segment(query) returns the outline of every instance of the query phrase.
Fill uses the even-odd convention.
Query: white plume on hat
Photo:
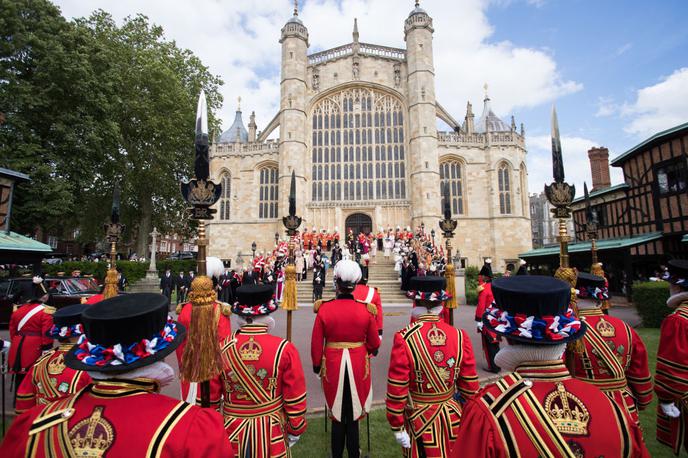
[[[43,278],[42,278],[39,276],[34,276],[32,280],[33,284],[41,284],[43,282]]]
[[[524,259],[520,259],[520,265],[522,266],[527,264],[527,263]]]
[[[357,283],[360,281],[362,274],[359,264],[357,262],[350,260],[340,260],[336,265],[334,269],[334,278],[346,282],[353,283]]]
[[[486,258],[484,262],[487,264],[491,264],[492,262],[491,258]]]
[[[338,226],[335,226],[334,230],[335,228],[335,232],[338,232],[339,230]]]

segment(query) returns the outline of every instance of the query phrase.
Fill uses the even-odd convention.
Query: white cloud
[[[616,53],[615,53],[617,57],[620,56],[628,51],[633,47],[633,43],[632,42],[628,42],[617,48]]]
[[[622,115],[631,118],[630,123],[624,128],[626,132],[640,136],[648,136],[658,132],[688,121],[688,70],[688,66],[677,70],[654,85],[643,88],[637,91],[635,102],[622,106]]]
[[[147,0],[122,0],[115,2],[104,0],[56,0],[66,17],[88,16],[93,9],[101,8],[111,13],[118,21],[127,16],[142,13],[164,28],[168,38],[176,40],[179,45],[193,51],[211,70],[226,82],[222,90],[225,102],[220,114],[225,129],[233,121],[237,97],[241,96],[246,121],[248,112],[255,110],[259,129],[265,126],[277,111],[279,102],[280,30],[291,14],[292,2],[288,0]],[[451,2],[436,0],[424,0],[422,6],[434,19],[435,34],[434,49],[438,100],[458,119],[463,119],[466,100],[472,100],[479,116],[483,84],[488,82],[494,110],[501,115],[507,115],[517,108],[537,106],[582,89],[582,85],[564,78],[559,72],[553,55],[543,50],[523,47],[508,41],[495,42],[490,40],[494,30],[486,15],[490,0],[466,0]],[[350,42],[353,18],[358,16],[361,41],[404,48],[403,23],[413,5],[413,1],[385,0],[310,0],[305,3],[300,16],[309,30],[312,52]],[[530,0],[531,5],[540,6],[543,0]]]
[[[583,183],[587,182],[589,190],[592,186],[591,170],[587,154],[590,147],[600,146],[600,142],[591,139],[580,137],[563,135],[561,139],[565,174],[567,182],[576,186],[577,197],[583,194]],[[544,185],[552,183],[551,137],[546,135],[527,137],[528,152],[529,189],[530,193],[541,193],[544,189]],[[616,167],[611,167],[611,183],[615,184],[623,182],[622,171]]]
[[[598,97],[598,110],[595,114],[596,117],[606,117],[611,116],[617,113],[619,109],[618,105],[614,101],[613,97]]]

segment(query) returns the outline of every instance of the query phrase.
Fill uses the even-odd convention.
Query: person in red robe
[[[14,308],[10,317],[9,332],[11,344],[8,357],[8,367],[13,376],[16,398],[17,390],[30,368],[39,358],[43,351],[52,350],[53,338],[47,335],[53,324],[52,315],[55,311],[54,307],[47,305],[50,297],[43,285],[43,279],[36,275],[33,279],[32,293],[26,302]]]
[[[597,386],[615,403],[625,409],[639,426],[638,410],[644,410],[652,400],[652,377],[649,369],[647,351],[645,345],[634,329],[620,319],[605,315],[600,306],[608,297],[605,278],[579,271],[576,284],[578,316],[586,321],[588,330],[582,340],[583,344],[582,353],[568,348],[566,359],[572,376]]]
[[[38,458],[103,457],[178,457],[197,458],[234,456],[224,429],[222,415],[211,409],[205,409],[159,394],[161,387],[171,383],[175,376],[174,370],[163,361],[181,343],[186,329],[168,316],[168,302],[165,296],[153,293],[133,293],[110,298],[89,307],[82,315],[85,334],[65,356],[65,364],[71,369],[88,372],[95,381],[78,393],[43,406],[36,406],[15,419],[0,446],[0,455],[4,458],[34,457]]]
[[[446,286],[446,279],[437,275],[411,278],[411,287],[417,291],[429,294],[429,299],[418,299],[418,309],[426,310],[416,321],[395,334],[390,360],[386,401],[387,417],[397,441],[401,445],[405,457],[446,457],[457,435],[460,425],[462,408],[460,404],[475,395],[479,387],[471,341],[466,331],[457,329],[441,320],[438,315],[443,309],[440,295],[432,295],[436,291],[443,291]]]
[[[83,333],[83,328],[81,324],[81,314],[89,306],[82,304],[77,304],[61,308],[53,314],[53,325],[49,332],[48,336],[59,341],[60,346],[44,354],[30,369],[17,391],[16,413],[20,414],[38,405],[44,405],[75,393],[91,383],[91,378],[87,373],[66,367],[64,360],[64,356],[77,342]]]
[[[375,306],[354,300],[353,292],[361,277],[361,271],[357,262],[349,260],[342,260],[335,265],[334,274],[337,287],[337,298],[329,301],[319,301],[314,304],[314,310],[317,315],[313,327],[311,345],[311,357],[314,371],[321,380],[327,406],[330,412],[332,420],[331,451],[334,458],[342,458],[345,445],[349,457],[356,458],[360,456],[358,421],[369,413],[372,403],[370,356],[376,354],[380,344],[376,319],[377,310]]]
[[[362,275],[361,279],[354,290],[353,295],[356,300],[368,304],[372,304],[377,308],[376,319],[378,333],[381,340],[383,333],[383,312],[381,298],[377,288],[367,285],[368,279],[366,276]]]
[[[307,395],[304,375],[299,354],[295,346],[287,340],[270,334],[276,322],[270,315],[278,309],[271,285],[248,285],[237,288],[237,301],[231,308],[238,317],[240,328],[223,342],[222,355],[223,366],[222,379],[225,388],[223,407],[226,431],[235,454],[242,457],[263,458],[290,456],[289,450],[307,429],[306,412]]]
[[[566,344],[582,338],[586,331],[585,323],[577,319],[570,306],[570,285],[556,278],[541,276],[513,276],[508,278],[495,279],[491,285],[496,304],[488,308],[483,318],[484,326],[503,336],[509,344],[502,347],[496,357],[496,363],[510,373],[496,382],[487,385],[474,397],[467,402],[462,417],[460,430],[449,457],[453,458],[560,457],[621,457],[649,457],[639,427],[622,407],[614,402],[597,387],[572,377],[563,361]]]
[[[483,327],[482,317],[487,309],[491,306],[494,299],[492,292],[491,284],[493,275],[491,267],[491,259],[486,259],[479,273],[478,302],[475,313],[475,319],[478,332],[481,336],[481,340],[483,353],[487,366],[487,370],[494,373],[499,373],[501,369],[494,361],[495,356],[499,350],[500,340],[497,334],[488,329]]]
[[[675,310],[662,321],[659,342],[655,380],[655,390],[659,403],[657,410],[657,441],[671,448],[674,454],[678,456],[682,449],[688,453],[688,305],[688,260],[673,260],[668,262],[670,290],[671,295],[667,301],[667,305]]]

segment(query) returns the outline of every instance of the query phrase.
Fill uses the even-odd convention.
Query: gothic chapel
[[[259,249],[272,249],[276,233],[284,234],[281,218],[287,213],[290,179],[293,170],[297,179],[297,214],[303,217],[302,228],[344,232],[350,227],[371,229],[425,225],[427,231],[434,227],[440,242],[438,222],[442,216],[441,182],[450,184],[453,216],[459,222],[453,244],[466,265],[481,265],[484,258],[492,257],[494,271],[499,271],[532,247],[527,184],[526,153],[523,125],[518,132],[513,117],[508,125],[494,114],[486,94],[481,116],[476,120],[469,102],[463,124],[459,124],[436,99],[433,57],[433,19],[417,4],[404,22],[405,50],[360,42],[356,21],[351,43],[309,55],[309,34],[296,9],[281,31],[281,83],[279,111],[258,135],[254,113],[250,117],[247,131],[239,107],[233,125],[211,144],[211,176],[224,187],[214,220],[208,223],[209,255],[230,259],[250,252],[250,242],[256,241]],[[450,132],[437,131],[438,118],[454,130]],[[274,141],[267,138],[278,128],[280,137]]]

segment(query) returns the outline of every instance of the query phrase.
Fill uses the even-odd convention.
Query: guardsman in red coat
[[[446,457],[458,433],[462,408],[459,400],[471,398],[479,388],[472,345],[467,333],[443,322],[438,316],[443,309],[442,302],[450,298],[445,291],[447,281],[443,276],[412,277],[410,284],[412,288],[428,298],[416,300],[419,309],[424,309],[425,313],[419,315],[416,321],[395,334],[390,360],[386,401],[387,417],[398,443],[402,446],[405,457]]]
[[[268,315],[277,310],[273,288],[269,285],[248,285],[237,288],[237,300],[232,309],[239,318],[240,328],[223,343],[222,356],[224,369],[222,375],[225,392],[223,406],[226,431],[236,456],[243,458],[291,457],[290,449],[306,430],[306,388],[304,374],[297,349],[291,342],[268,333],[274,328],[275,320]]]
[[[661,327],[655,381],[655,389],[659,402],[657,413],[657,440],[661,443],[671,447],[675,455],[679,455],[682,447],[688,453],[688,290],[688,260],[673,260],[668,263],[669,270],[670,294],[667,305],[675,310],[663,320]]]
[[[492,279],[493,275],[491,267],[491,259],[486,259],[479,273],[478,300],[475,315],[475,319],[478,332],[481,336],[481,340],[483,353],[487,366],[487,370],[494,373],[499,373],[501,369],[494,361],[495,356],[498,352],[500,347],[500,340],[497,334],[488,329],[483,326],[482,318],[485,312],[492,304],[494,300],[492,292]]]
[[[89,307],[81,316],[85,334],[76,346],[65,355],[65,362],[68,367],[93,374],[94,382],[76,394],[44,406],[37,406],[16,418],[0,447],[0,457],[11,458],[29,456],[39,458],[96,457],[233,457],[220,413],[210,409],[205,409],[156,393],[175,378],[174,369],[162,361],[181,343],[185,333],[185,328],[168,317],[168,302],[165,296],[151,292],[116,296]]]
[[[381,340],[383,333],[383,312],[380,294],[377,288],[367,285],[368,278],[366,276],[362,275],[361,279],[354,290],[353,293],[355,300],[369,304],[373,304],[377,309],[376,318],[378,333]]]
[[[563,362],[563,356],[567,343],[582,338],[587,326],[577,319],[570,307],[570,285],[556,278],[541,276],[514,276],[494,280],[492,284],[495,304],[487,310],[483,320],[485,326],[504,336],[508,342],[496,356],[496,363],[506,370],[514,372],[485,387],[473,398],[468,401],[464,410],[458,437],[449,456],[473,458],[510,457],[649,457],[640,429],[623,407],[619,406],[595,386],[572,377]]]
[[[33,279],[33,293],[27,302],[15,308],[10,318],[9,329],[11,346],[8,357],[8,368],[14,376],[15,395],[29,369],[39,358],[43,352],[52,349],[53,338],[46,335],[53,325],[52,316],[55,310],[53,307],[46,305],[50,297],[43,285],[43,279],[36,275]]]
[[[17,391],[16,413],[20,414],[38,405],[44,405],[75,393],[91,383],[91,378],[87,373],[66,367],[64,360],[64,356],[74,345],[83,333],[81,322],[81,314],[89,306],[82,304],[77,304],[58,309],[53,316],[53,326],[47,336],[59,341],[60,346],[42,356],[30,369]]]
[[[579,271],[576,284],[578,315],[587,324],[587,331],[582,341],[584,346],[581,353],[568,348],[566,361],[573,377],[595,385],[619,406],[624,407],[634,421],[639,424],[638,410],[644,410],[652,400],[652,378],[649,368],[646,347],[634,329],[618,318],[605,315],[600,308],[603,301],[608,299],[608,293],[605,287],[605,278]]]
[[[337,287],[337,299],[315,303],[314,310],[317,314],[312,332],[311,355],[314,372],[318,375],[321,380],[326,401],[333,420],[331,443],[333,458],[342,457],[345,446],[349,457],[356,458],[360,456],[358,420],[364,417],[370,410],[372,403],[370,356],[376,354],[380,344],[376,319],[377,310],[375,306],[354,300],[353,292],[362,275],[358,263],[350,260],[342,260],[335,265],[334,274]]]
[[[215,304],[217,320],[217,338],[220,343],[231,335],[231,310],[229,305],[216,301]],[[181,387],[181,398],[187,402],[193,404],[200,405],[201,401],[200,396],[200,389],[197,383],[191,382],[180,381]],[[223,390],[222,382],[219,377],[210,380],[210,403],[212,407],[219,411]],[[192,319],[192,311],[193,307],[191,302],[177,305],[176,311],[178,315],[177,321],[188,329]],[[183,357],[187,339],[185,338],[176,350],[176,355],[179,365]],[[193,282],[200,282],[207,281],[207,277],[196,276],[193,281],[188,296],[189,301],[193,300],[194,289],[193,288]]]

